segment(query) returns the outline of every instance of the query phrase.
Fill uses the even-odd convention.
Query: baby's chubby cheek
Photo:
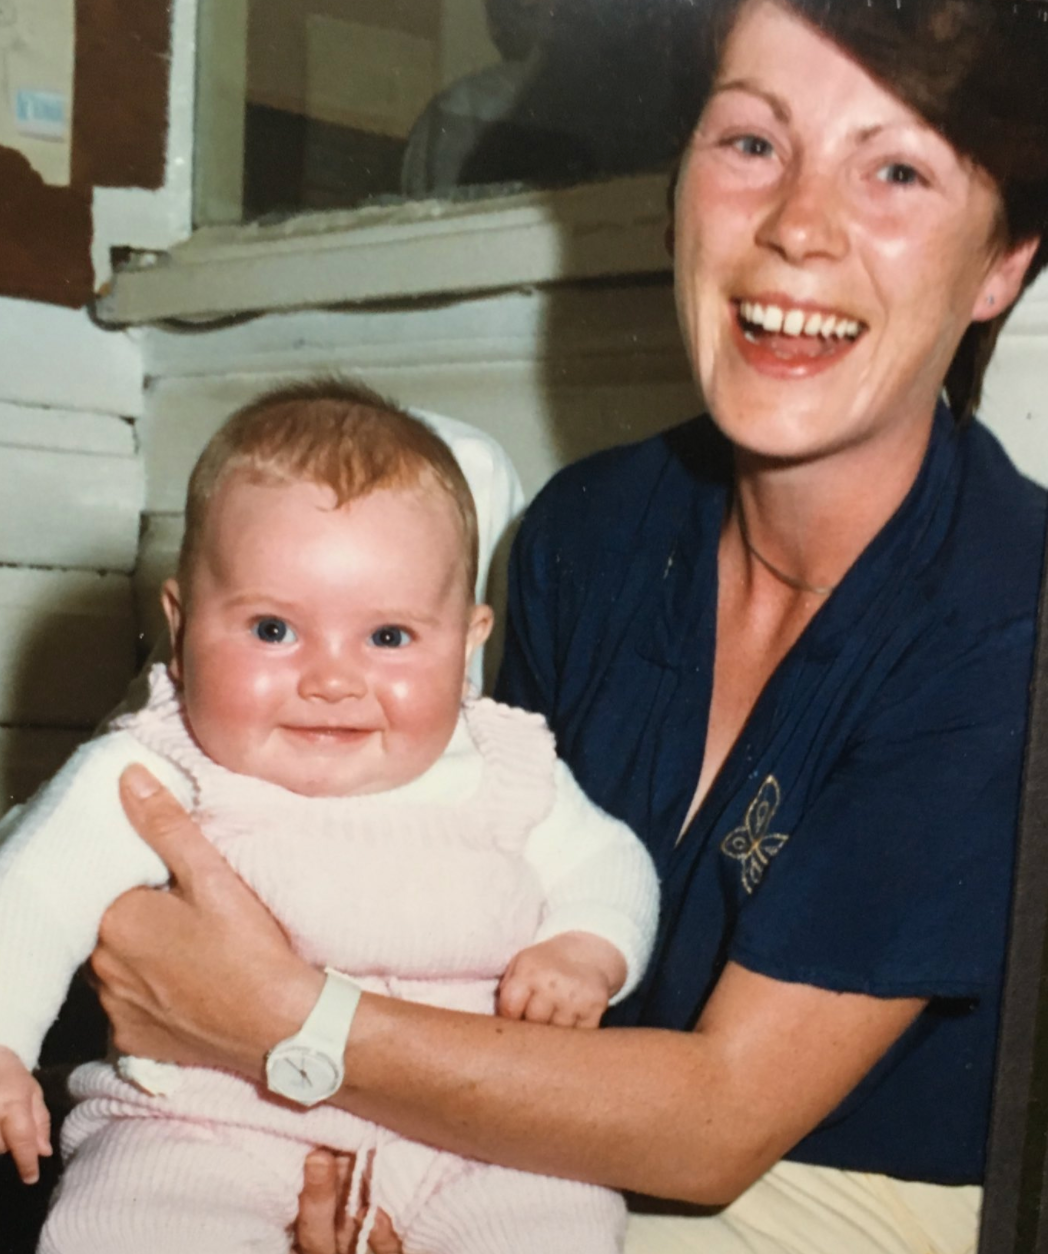
[[[230,758],[238,758],[242,752],[265,737],[279,722],[279,711],[283,704],[283,686],[273,673],[224,667],[219,664],[186,669],[184,692],[187,715],[195,736],[204,751],[223,765],[234,766]]]

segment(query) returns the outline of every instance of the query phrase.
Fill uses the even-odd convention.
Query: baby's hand
[[[18,1057],[9,1049],[0,1046],[0,1153],[10,1152],[23,1181],[29,1185],[39,1180],[39,1156],[49,1157],[52,1152],[50,1141],[50,1119],[40,1086]]]
[[[625,960],[619,950],[608,941],[587,932],[568,932],[524,949],[513,958],[502,977],[498,992],[498,1012],[502,1017],[570,1027],[597,1027],[611,997],[624,983],[627,972]]]

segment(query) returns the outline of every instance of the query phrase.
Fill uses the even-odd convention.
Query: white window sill
[[[565,189],[461,203],[430,201],[297,217],[281,224],[204,228],[166,253],[137,255],[117,273],[96,307],[101,322],[131,326],[168,319],[210,319],[230,315],[488,291],[556,282],[665,273],[671,268],[664,242],[667,176],[646,175]]]

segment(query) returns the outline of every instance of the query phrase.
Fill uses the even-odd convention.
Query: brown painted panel
[[[92,186],[158,188],[164,181],[169,75],[170,0],[76,0],[76,65],[74,91],[72,188],[47,187],[21,154],[0,147],[0,294],[80,308],[93,296],[91,196]]]
[[[0,147],[0,294],[75,307],[85,305],[92,296],[91,235],[91,190],[56,188],[46,185],[22,154]]]
[[[76,70],[74,92],[73,185],[86,186],[159,188],[164,182],[170,46],[171,0],[76,0]]]

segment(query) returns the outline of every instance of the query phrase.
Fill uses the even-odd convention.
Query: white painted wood
[[[92,323],[86,313],[33,302],[0,298],[0,399],[32,405],[60,407],[69,410],[101,411],[131,417],[139,415],[142,402],[142,372],[140,346],[134,334],[104,330]]]
[[[0,726],[0,815],[12,805],[26,801],[41,783],[52,776],[84,738],[85,733],[74,730],[12,727]]]
[[[360,377],[398,401],[463,419],[494,436],[509,452],[530,496],[557,467],[594,449],[659,430],[695,411],[698,405],[678,335],[670,291],[665,285],[503,295],[426,310],[278,315],[210,333],[186,336],[150,329],[143,343],[151,379],[140,429],[147,474],[147,509],[151,512],[180,512],[190,468],[207,438],[232,410],[277,381],[335,370]]]
[[[666,177],[646,175],[560,190],[460,203],[430,201],[301,216],[281,225],[205,228],[162,256],[136,259],[118,274],[97,307],[100,318],[121,325],[162,319],[320,306],[461,291],[478,292],[528,284],[619,275],[664,274],[670,267],[664,244]]]
[[[980,416],[1001,440],[1009,454],[1023,472],[1048,487],[1048,325],[1042,334],[1004,334],[998,345],[986,382]]]
[[[0,570],[0,724],[91,728],[120,699],[134,672],[137,634],[134,621],[131,581],[126,575],[8,568]]]
[[[131,572],[135,564],[144,485],[141,464],[133,458],[9,446],[0,441],[0,563],[9,564],[96,569]]]
[[[365,371],[370,367],[421,364],[453,366],[557,358],[566,364],[598,355],[632,359],[636,371],[661,358],[679,372],[684,360],[669,279],[577,290],[570,287],[503,292],[449,300],[431,306],[421,301],[369,309],[315,310],[277,313],[219,328],[171,331],[152,326],[142,334],[146,375],[165,381],[176,376],[294,372]]]
[[[150,329],[142,345],[152,382],[142,429],[148,476],[147,509],[178,513],[190,467],[206,439],[229,411],[280,379],[333,370],[358,375],[401,402],[431,408],[475,423],[506,446],[531,496],[557,467],[598,447],[644,436],[696,411],[698,404],[680,342],[668,282],[581,290],[559,289],[491,295],[430,308],[276,314],[195,336]],[[1026,473],[1048,482],[1048,278],[1041,278],[1009,321],[988,378],[982,415]]]
[[[144,490],[144,477],[131,422],[111,416],[0,403],[0,563],[131,571],[134,567]]]
[[[82,412],[46,407],[11,404],[0,400],[0,445],[109,456],[133,460],[137,453],[133,423],[127,419],[108,414]]]

